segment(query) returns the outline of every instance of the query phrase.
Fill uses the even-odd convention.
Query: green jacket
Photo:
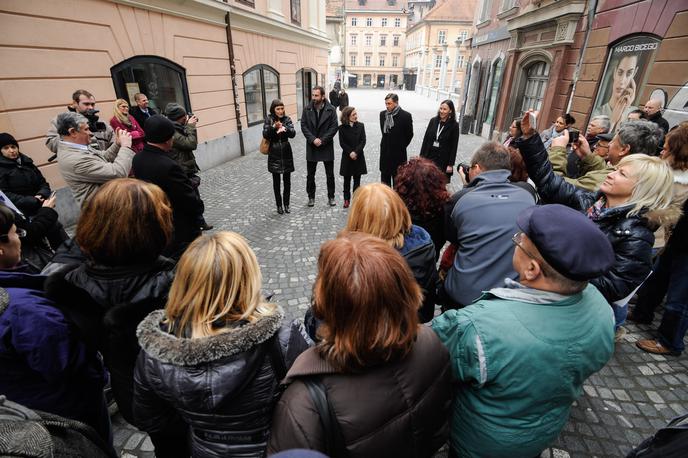
[[[170,155],[174,160],[178,162],[184,171],[189,176],[194,175],[200,171],[195,159],[194,151],[197,147],[197,130],[195,126],[188,125],[181,125],[175,122],[175,132],[173,138],[173,143]]]
[[[566,172],[567,166],[567,153],[565,147],[557,146],[549,148],[548,153],[554,172],[561,176],[569,183],[575,186],[588,191],[596,192],[609,173],[614,172],[614,167],[606,164],[603,158],[593,153],[581,159],[580,175],[578,179],[569,178]]]
[[[614,317],[608,303],[594,286],[588,285],[583,292],[569,297],[528,288],[497,288],[485,293],[474,303],[460,310],[450,310],[433,320],[432,327],[449,350],[454,374],[460,383],[454,400],[451,433],[451,446],[460,457],[531,457],[537,455],[555,440],[567,421],[571,405],[581,394],[583,382],[607,363],[614,351]]]

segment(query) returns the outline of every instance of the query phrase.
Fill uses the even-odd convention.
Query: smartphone
[[[52,191],[52,192],[49,198],[50,199],[54,198],[56,195],[56,191]]]
[[[569,143],[573,144],[578,142],[579,138],[579,134],[580,132],[576,130],[569,130]]]
[[[535,115],[533,112],[529,112],[529,119],[530,127],[535,131],[537,131],[537,120]]]

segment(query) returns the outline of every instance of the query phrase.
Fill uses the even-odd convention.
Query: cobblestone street
[[[335,237],[345,224],[348,210],[342,208],[342,181],[338,174],[339,160],[335,161],[337,207],[327,206],[324,168],[320,166],[317,172],[316,206],[307,208],[305,141],[298,128],[297,137],[292,141],[296,170],[292,177],[291,214],[278,215],[274,204],[271,177],[267,171],[266,158],[257,151],[213,169],[203,172],[201,190],[206,206],[206,220],[218,230],[236,231],[246,237],[257,254],[263,273],[265,290],[274,293],[274,298],[285,310],[289,319],[302,317],[309,304],[311,287],[316,275],[317,256],[321,242]],[[570,420],[555,444],[542,456],[622,456],[673,417],[688,411],[688,359],[651,355],[637,349],[633,342],[651,335],[652,327],[629,325],[623,341],[617,344],[615,355],[606,367],[587,381],[584,394],[574,405]],[[365,150],[369,174],[363,177],[362,184],[379,181],[378,162],[380,135],[378,112],[384,108],[384,90],[351,90],[350,103],[359,111],[359,120],[365,123],[368,142]],[[400,91],[400,106],[413,114],[415,134],[409,149],[410,155],[417,155],[428,120],[436,114],[439,101],[429,100],[414,93]],[[114,418],[114,444],[124,457],[153,457],[153,448],[147,436],[126,423],[117,414]],[[464,134],[459,141],[459,155],[463,162],[484,140],[479,137]],[[335,138],[335,151],[339,154],[339,143]],[[458,186],[455,176],[452,185]]]

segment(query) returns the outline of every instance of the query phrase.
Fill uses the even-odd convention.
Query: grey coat
[[[316,110],[312,102],[304,110],[301,119],[301,130],[307,141],[307,153],[306,157],[307,161],[317,162],[326,161],[334,161],[334,147],[333,140],[338,131],[338,126],[337,115],[335,107],[326,101],[325,103],[318,123]],[[316,138],[320,138],[322,142],[321,146],[317,147],[312,143]]]

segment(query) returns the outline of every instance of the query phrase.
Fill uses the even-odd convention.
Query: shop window
[[[279,77],[277,72],[269,66],[261,64],[253,67],[243,74],[244,88],[247,118],[249,126],[263,122],[268,113],[269,108],[272,100],[280,98],[279,85]]]
[[[541,109],[544,96],[548,81],[550,64],[544,61],[536,61],[528,66],[525,70],[526,76],[525,88],[523,93],[521,111],[522,113],[530,109],[537,111]]]
[[[183,105],[187,111],[191,111],[186,75],[184,68],[169,60],[154,56],[136,56],[119,63],[111,68],[111,73],[117,97],[122,98],[129,101],[130,105],[135,105],[134,95],[139,92],[145,94],[150,102],[149,106],[159,112],[164,111],[166,104],[173,102]]]

